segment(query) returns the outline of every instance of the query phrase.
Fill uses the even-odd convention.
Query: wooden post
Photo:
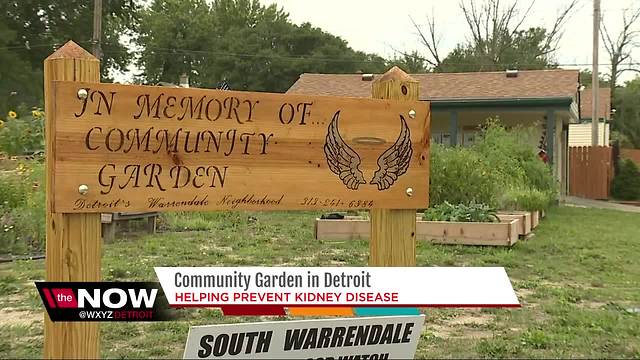
[[[55,139],[54,135],[56,123],[55,114],[56,100],[53,94],[55,80],[94,82],[100,82],[100,69],[99,60],[70,40],[44,61],[44,74],[46,125],[46,207],[47,211],[46,222],[46,281],[99,281],[101,277],[101,245],[100,232],[101,221],[100,214],[67,214],[54,212],[54,200],[53,191],[55,179],[53,166],[56,153]],[[99,328],[97,322],[60,322],[52,323],[45,311],[45,325],[44,358],[99,358]]]
[[[398,210],[380,209],[370,210],[371,224],[370,251],[369,266],[416,266],[416,244],[415,240],[416,224],[416,209],[402,209]],[[397,67],[393,67],[379,79],[372,84],[372,97],[376,99],[384,99],[414,101],[419,100],[419,83]]]

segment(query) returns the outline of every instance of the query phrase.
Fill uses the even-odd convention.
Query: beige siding
[[[569,146],[592,146],[591,131],[591,123],[586,123],[582,124],[569,124]],[[598,123],[598,145],[609,146],[609,124]]]

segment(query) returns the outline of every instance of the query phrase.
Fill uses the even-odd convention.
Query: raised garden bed
[[[416,239],[428,241],[439,244],[485,245],[496,246],[511,246],[517,242],[522,227],[520,218],[516,218],[494,223],[453,222],[437,221],[425,221],[416,219]],[[343,219],[316,219],[315,228],[315,237],[319,240],[368,240],[370,235],[370,225],[369,220],[363,217],[351,217]]]
[[[532,221],[533,216],[532,213],[524,211],[512,211],[508,212],[499,212],[497,215],[501,221],[505,221],[515,219],[520,219],[520,226],[518,229],[520,237],[527,237],[531,232],[533,228]]]

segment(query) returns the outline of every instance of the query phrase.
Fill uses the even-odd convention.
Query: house
[[[590,87],[583,89],[580,93],[580,124],[569,124],[569,146],[592,146],[592,97],[593,89]],[[600,88],[598,94],[599,98],[598,117],[598,145],[605,146],[609,146],[610,128],[611,115],[612,111],[611,106],[611,88]]]
[[[489,118],[499,118],[501,122],[507,126],[525,125],[534,127],[538,141],[531,146],[538,146],[541,151],[545,151],[552,166],[554,174],[561,185],[562,193],[566,193],[568,173],[567,159],[569,124],[579,123],[580,115],[579,74],[578,70],[553,69],[547,70],[459,73],[441,73],[411,74],[420,84],[420,100],[430,101],[432,110],[431,127],[432,141],[445,144],[467,146],[473,143],[479,131],[479,126]],[[380,75],[362,74],[311,74],[305,73],[300,76],[287,92],[293,94],[324,95],[360,97],[371,97],[371,83]]]

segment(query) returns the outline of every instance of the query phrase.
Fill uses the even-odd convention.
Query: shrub
[[[37,153],[43,151],[44,147],[44,114],[39,108],[34,108],[30,113],[25,110],[17,111],[19,112],[10,111],[7,115],[4,120],[0,119],[0,152],[10,155],[27,155]]]
[[[430,205],[436,206],[445,202],[456,204],[483,203],[490,206],[518,210],[539,210],[547,208],[557,197],[557,185],[550,167],[539,158],[536,149],[533,128],[516,128],[509,131],[497,121],[489,119],[483,128],[476,144],[470,148],[446,147],[436,144],[432,145],[431,152],[430,191]]]
[[[488,162],[473,150],[459,147],[454,148],[433,144],[431,148],[430,191],[430,203],[432,207],[447,202],[456,204],[461,203],[467,204],[472,202],[486,204],[493,206],[497,205],[501,182],[500,175],[494,171]]]
[[[495,209],[483,204],[471,203],[468,205],[463,204],[453,205],[445,201],[444,203],[428,209],[423,213],[423,220],[432,221],[443,221],[466,222],[499,222]]]
[[[0,254],[10,254],[43,251],[45,239],[45,197],[43,165],[39,160],[26,163],[19,163],[15,170],[0,172]]]
[[[528,211],[545,210],[549,208],[553,203],[555,199],[555,194],[553,193],[530,188],[513,188],[506,191],[502,197],[501,202],[501,208],[507,210],[524,210]]]
[[[611,193],[614,198],[622,200],[636,200],[640,199],[640,171],[635,163],[629,159],[624,159],[619,164],[619,172],[613,180]]]
[[[550,167],[539,158],[535,145],[536,141],[533,127],[518,127],[508,130],[496,120],[488,119],[480,135],[480,140],[472,147],[487,160],[495,170],[499,172],[504,180],[504,185],[513,188],[531,188],[546,192],[555,192],[557,186]]]

